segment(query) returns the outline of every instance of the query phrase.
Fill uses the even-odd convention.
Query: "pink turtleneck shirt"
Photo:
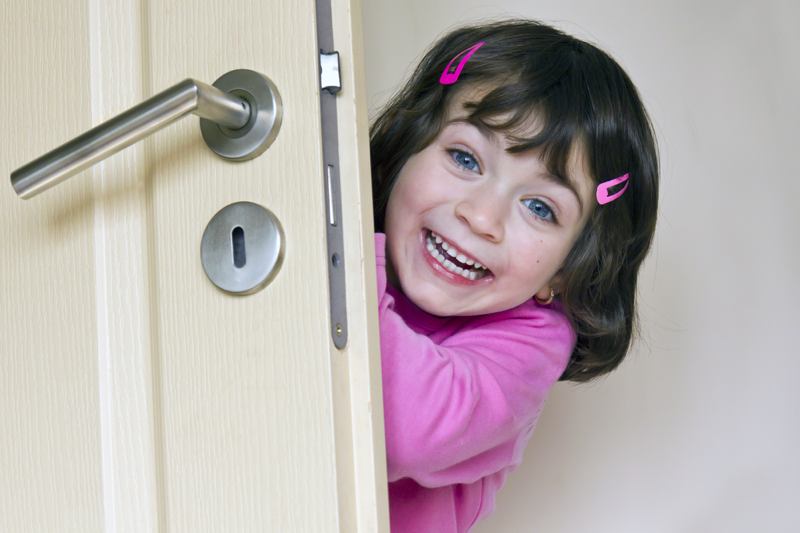
[[[375,234],[385,423],[391,528],[392,533],[466,533],[477,520],[493,511],[495,496],[509,472],[519,464],[549,390],[564,371],[575,344],[575,334],[568,320],[556,304],[541,306],[532,300],[504,312],[468,317],[437,317],[420,310],[395,287],[387,286],[384,233]]]

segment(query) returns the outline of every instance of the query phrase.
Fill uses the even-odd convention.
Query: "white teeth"
[[[487,274],[484,270],[480,272],[470,269],[466,269],[455,264],[449,257],[453,257],[460,262],[469,265],[474,265],[474,269],[485,269],[479,263],[469,258],[464,254],[460,253],[456,248],[445,241],[435,233],[431,232],[427,238],[426,247],[430,255],[433,257],[449,271],[462,276],[466,279],[473,280],[479,279],[483,277]],[[442,254],[434,243],[441,244],[447,254]]]
[[[477,265],[476,268],[485,268],[484,266],[463,254],[456,247],[444,240],[439,236],[431,231],[429,236],[434,239],[437,244],[441,244],[443,249],[452,257],[456,257],[458,261],[465,263],[470,266]]]

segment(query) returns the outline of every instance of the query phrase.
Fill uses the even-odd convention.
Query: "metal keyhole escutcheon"
[[[258,204],[244,201],[226,206],[213,217],[205,229],[201,242],[201,259],[204,270],[210,281],[225,292],[240,295],[252,294],[264,287],[275,277],[282,263],[284,248],[284,236],[280,223],[273,213]]]

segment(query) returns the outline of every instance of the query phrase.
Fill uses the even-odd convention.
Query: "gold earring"
[[[553,300],[555,295],[554,290],[551,286],[550,290],[550,294],[549,296],[546,300],[542,300],[536,295],[534,295],[534,298],[538,304],[543,305],[549,305]]]

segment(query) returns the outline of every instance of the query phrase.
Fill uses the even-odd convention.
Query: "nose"
[[[486,188],[482,188],[457,202],[455,206],[455,214],[457,218],[469,226],[472,232],[492,242],[501,242],[504,237],[504,222],[508,213],[506,203],[499,198],[497,193]]]

